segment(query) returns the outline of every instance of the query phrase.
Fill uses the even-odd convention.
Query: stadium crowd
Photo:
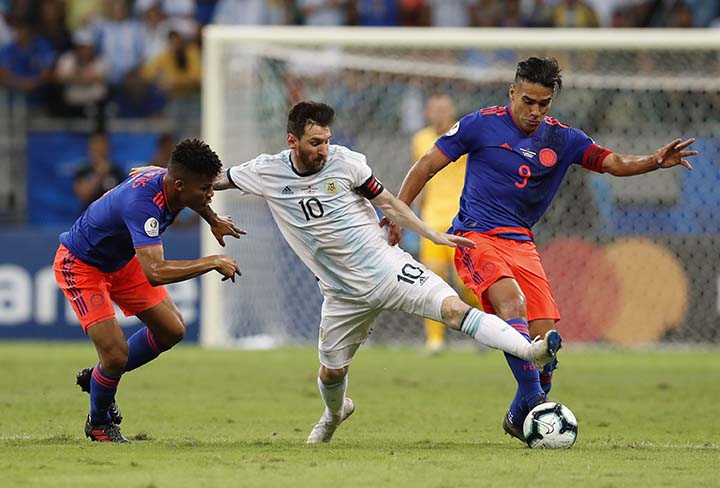
[[[614,0],[295,0],[51,0],[7,0],[0,3],[0,83],[9,90],[23,95],[31,108],[62,117],[94,116],[106,112],[118,117],[151,117],[162,113],[179,118],[199,115],[199,95],[201,78],[200,45],[202,28],[208,24],[283,24],[316,26],[339,25],[377,26],[501,27],[705,27],[718,23],[720,1]]]

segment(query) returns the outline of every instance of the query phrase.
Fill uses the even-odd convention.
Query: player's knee
[[[167,332],[165,340],[165,344],[167,347],[171,347],[180,342],[185,338],[186,332],[186,326],[184,320],[182,316],[178,315],[173,325]]]
[[[128,349],[127,342],[102,351],[100,351],[100,363],[103,371],[110,375],[117,376],[121,375],[124,370],[128,360]]]
[[[339,382],[343,380],[347,374],[349,368],[347,366],[339,369],[332,369],[322,366],[319,373],[320,379],[324,384],[334,384]]]
[[[508,320],[520,317],[526,317],[526,298],[521,294],[516,294],[504,299],[497,304],[492,304],[496,314],[497,315],[504,320]]]
[[[459,330],[461,325],[462,320],[470,306],[468,305],[456,296],[451,296],[444,299],[441,306],[442,322],[452,329]]]

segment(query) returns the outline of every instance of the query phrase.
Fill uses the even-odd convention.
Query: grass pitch
[[[177,347],[154,362],[122,378],[118,399],[124,417],[123,432],[134,441],[126,445],[101,445],[87,441],[82,431],[89,398],[74,385],[74,372],[96,361],[91,344],[48,344],[0,343],[0,486],[94,487],[99,486],[146,487],[299,486],[326,487],[526,487],[647,487],[716,486],[720,453],[720,352],[673,352],[563,351],[552,397],[570,406],[580,422],[577,445],[566,451],[535,451],[504,435],[499,424],[514,391],[513,381],[500,353],[449,352],[437,357],[421,357],[415,350],[361,349],[351,369],[349,394],[357,404],[356,414],[339,428],[331,445],[305,446],[304,440],[323,409],[315,384],[317,361],[314,349],[295,349],[257,352],[204,350],[193,347]]]

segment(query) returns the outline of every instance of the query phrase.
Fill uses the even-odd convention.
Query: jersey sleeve
[[[263,196],[262,179],[258,172],[259,163],[263,160],[264,154],[254,159],[227,169],[227,176],[229,181],[243,194],[249,194],[259,196]]]
[[[162,244],[160,233],[160,227],[161,209],[150,199],[146,199],[137,198],[130,201],[124,206],[123,212],[123,220],[130,234],[134,248],[144,247]]]
[[[452,161],[456,161],[459,157],[472,151],[475,146],[480,142],[480,131],[482,123],[482,116],[478,111],[465,116],[452,127],[442,136],[435,141],[435,147],[443,153],[446,157]]]
[[[577,164],[581,164],[584,168],[595,172],[602,173],[602,164],[605,159],[612,152],[598,145],[588,136],[582,131],[578,129],[570,129],[567,141],[569,154],[571,158],[571,162]]]
[[[366,158],[363,154],[347,150],[345,156],[349,163],[351,183],[355,191],[367,199],[371,200],[383,192],[384,187],[380,181],[372,175],[372,171],[367,163]]]

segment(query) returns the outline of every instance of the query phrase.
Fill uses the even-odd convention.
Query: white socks
[[[347,376],[344,377],[343,380],[337,383],[327,385],[322,382],[318,375],[317,383],[322,398],[326,406],[325,416],[331,419],[336,420],[341,417],[344,400],[348,382]]]
[[[488,314],[474,308],[471,308],[465,317],[461,325],[461,331],[469,335],[479,342],[485,345],[508,353],[520,358],[527,359],[530,351],[530,343],[519,333],[511,326],[496,315]]]

